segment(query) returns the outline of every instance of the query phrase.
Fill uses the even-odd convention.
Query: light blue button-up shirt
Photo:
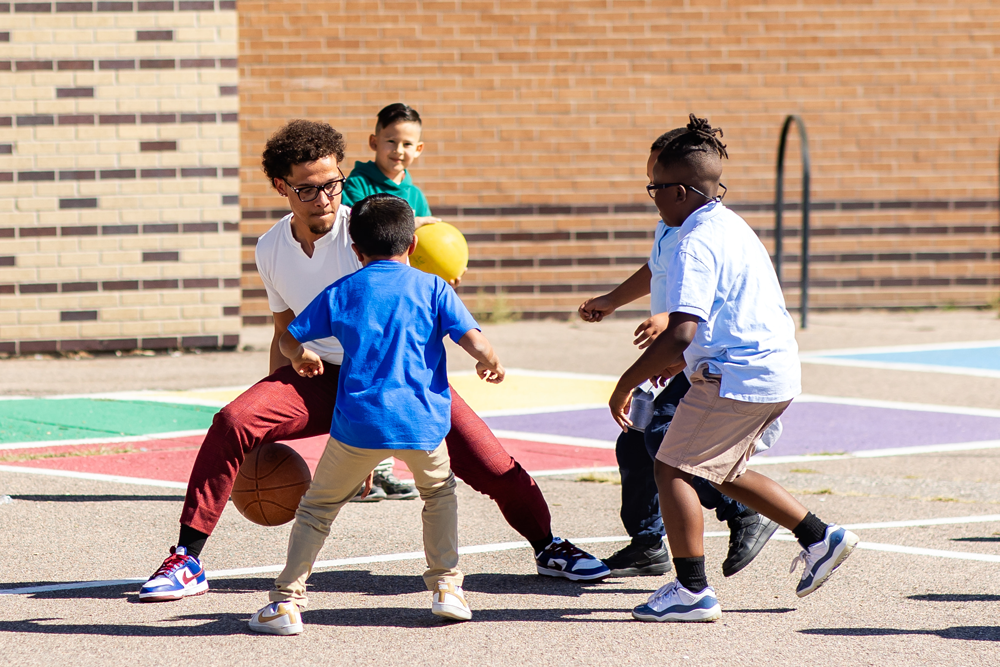
[[[756,235],[743,219],[720,203],[710,202],[690,215],[679,229],[677,246],[667,268],[666,311],[687,313],[700,319],[695,337],[684,354],[689,375],[702,365],[707,365],[709,372],[721,375],[720,395],[725,398],[752,403],[775,403],[790,400],[801,393],[801,377],[793,320],[786,309],[782,293],[768,253]]]

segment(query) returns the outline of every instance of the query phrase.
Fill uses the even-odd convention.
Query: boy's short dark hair
[[[684,128],[678,128],[662,135],[657,141],[663,140],[662,151],[657,161],[661,166],[668,167],[678,163],[697,164],[728,157],[726,147],[719,138],[723,136],[722,128],[713,128],[706,119],[696,117],[692,112],[689,116],[689,124]]]
[[[262,169],[273,185],[274,179],[283,179],[290,175],[293,165],[316,161],[331,155],[336,157],[338,164],[344,161],[346,144],[343,135],[326,123],[307,120],[297,119],[289,122],[269,138],[262,155]]]
[[[395,103],[387,106],[378,112],[377,117],[377,121],[375,130],[376,134],[382,129],[398,122],[413,122],[422,125],[421,117],[416,110],[406,104],[400,103]]]
[[[413,239],[415,227],[413,211],[409,204],[403,199],[387,193],[375,193],[359,201],[352,207],[349,225],[349,233],[353,241],[361,252],[370,257],[390,257],[399,255],[406,251]]]

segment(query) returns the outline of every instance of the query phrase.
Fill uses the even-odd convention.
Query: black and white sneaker
[[[610,569],[612,577],[648,576],[657,576],[669,572],[672,568],[670,553],[665,543],[661,540],[658,544],[651,545],[642,543],[631,542],[626,546],[602,561]]]
[[[378,486],[373,484],[373,485],[369,493],[365,496],[361,495],[364,493],[364,487],[362,487],[350,502],[364,502],[368,503],[381,501],[386,499],[386,493]]]
[[[383,491],[385,499],[394,500],[405,500],[417,498],[420,494],[412,482],[399,480],[391,471],[384,472],[376,471],[374,478],[374,483],[373,492],[375,487],[379,488]]]

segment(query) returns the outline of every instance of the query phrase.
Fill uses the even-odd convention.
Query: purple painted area
[[[904,410],[809,402],[792,404],[782,418],[784,429],[782,437],[769,453],[776,456],[843,452],[1000,439],[1000,418],[911,410]],[[486,422],[493,429],[579,437],[613,441],[620,432],[606,409],[587,410],[484,418]]]

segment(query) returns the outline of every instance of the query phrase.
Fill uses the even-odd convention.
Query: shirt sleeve
[[[255,262],[257,266],[258,272],[264,284],[270,310],[274,313],[279,313],[289,310],[290,308],[277,291],[274,286],[271,277],[271,270],[273,267],[265,266],[260,251],[259,243],[255,249]]]
[[[668,313],[680,312],[696,316],[704,321],[708,321],[717,291],[718,281],[713,268],[689,252],[682,251],[673,255],[667,274],[668,289],[666,297]]]
[[[352,173],[348,178],[345,183],[341,201],[343,205],[351,207],[366,196],[364,185],[364,178],[360,176],[356,176]]]
[[[418,217],[432,216],[432,213],[426,198],[422,191],[414,185],[413,190],[413,202],[414,215]]]
[[[481,328],[458,296],[454,289],[447,284],[443,279],[437,278],[436,283],[438,294],[438,315],[442,332],[448,335],[456,344],[469,331],[473,329],[481,330]]]
[[[333,298],[332,286],[321,292],[290,324],[287,330],[295,339],[302,343],[317,339],[333,336],[332,325],[332,315],[331,302]]]

